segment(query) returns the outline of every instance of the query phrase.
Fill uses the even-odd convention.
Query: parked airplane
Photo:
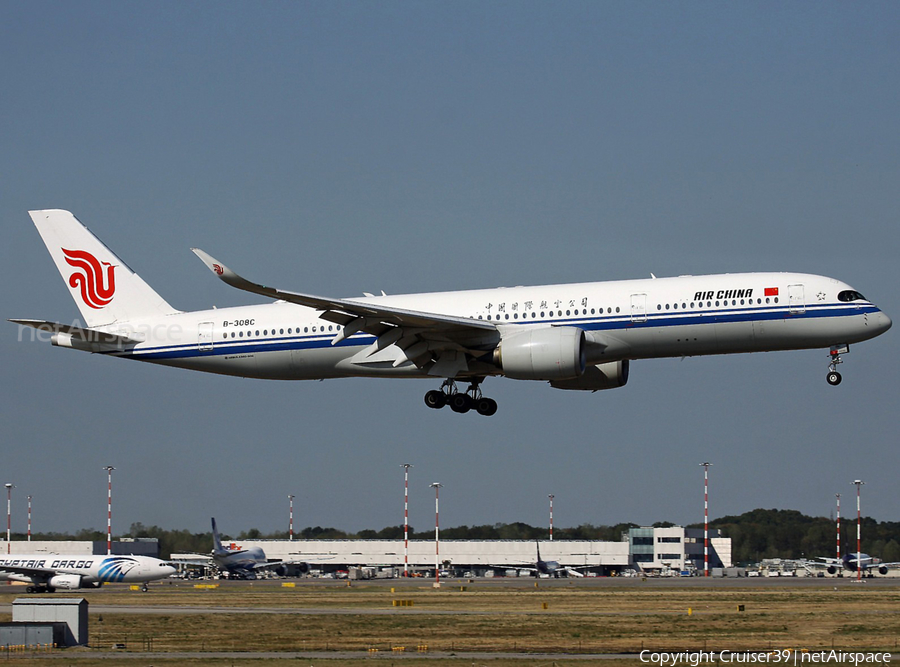
[[[105,582],[143,583],[143,589],[147,590],[147,582],[165,578],[177,571],[170,563],[148,556],[120,555],[95,556],[55,554],[24,554],[0,558],[0,579],[28,583],[27,593],[53,593],[57,589],[98,588]]]
[[[556,578],[563,574],[574,577],[584,577],[585,575],[577,569],[567,566],[563,566],[557,561],[546,561],[542,560],[540,553],[539,541],[536,541],[536,549],[537,557],[535,567],[531,568],[518,568],[521,570],[531,571],[532,575],[538,577],[543,576]]]
[[[900,568],[900,563],[885,563],[880,559],[861,552],[849,552],[840,559],[824,557],[816,559],[822,563],[810,563],[814,567],[824,567],[828,573],[833,575],[844,569],[855,574],[859,568],[863,576],[873,576],[876,571],[882,575],[887,575],[890,569]]]
[[[212,517],[213,545],[212,558],[221,571],[227,572],[230,577],[244,579],[255,579],[258,574],[266,570],[280,571],[282,575],[287,565],[295,566],[301,573],[309,572],[309,565],[304,562],[278,561],[269,562],[262,548],[254,547],[243,549],[233,543],[227,547],[223,547],[216,525],[216,521]]]
[[[626,385],[631,360],[763,351],[830,348],[828,384],[838,385],[842,379],[836,368],[851,345],[877,336],[891,328],[890,318],[854,288],[833,278],[799,273],[747,273],[556,285],[337,299],[281,290],[248,281],[200,249],[193,251],[219,278],[233,287],[275,299],[274,303],[182,313],[171,306],[66,210],[42,210],[29,212],[84,318],[85,326],[21,319],[10,321],[50,332],[52,344],[96,353],[233,376],[289,380],[365,377],[442,378],[441,388],[424,394],[430,408],[449,407],[460,414],[473,408],[485,416],[496,413],[497,402],[482,395],[481,384],[487,376],[546,381],[557,389],[596,391]],[[469,383],[465,390],[457,389],[457,381]]]

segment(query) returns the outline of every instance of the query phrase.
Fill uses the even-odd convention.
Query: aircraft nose
[[[880,335],[890,329],[892,325],[892,320],[883,311],[878,311],[872,319],[872,325],[876,332],[876,335]]]

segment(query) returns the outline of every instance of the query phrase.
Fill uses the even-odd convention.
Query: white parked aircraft
[[[884,562],[879,558],[860,552],[848,552],[841,559],[822,557],[817,558],[819,562],[809,563],[814,568],[825,569],[828,573],[833,575],[843,570],[854,573],[861,569],[863,576],[873,576],[876,571],[882,575],[887,575],[890,569],[900,568],[900,563],[890,563]]]
[[[165,578],[176,572],[176,568],[167,562],[150,556],[122,555],[95,556],[55,554],[24,554],[0,558],[0,579],[28,583],[27,593],[53,592],[58,589],[98,588],[105,582],[143,583],[146,591],[146,582]]]
[[[275,299],[274,303],[182,313],[171,306],[71,214],[59,209],[29,212],[83,316],[84,326],[20,319],[10,321],[50,332],[50,342],[58,346],[207,372],[255,378],[293,380],[357,377],[440,378],[444,384],[424,395],[427,406],[494,415],[498,404],[481,394],[480,385],[489,376],[545,381],[560,389],[596,391],[626,385],[631,360],[654,358],[816,348],[830,348],[829,383],[836,386],[842,379],[836,368],[850,344],[873,338],[890,329],[891,319],[851,286],[830,277],[796,273],[747,273],[522,287],[339,299],[286,291],[247,281],[201,250],[193,250],[218,277],[233,287]],[[466,390],[457,390],[457,381],[469,383]]]

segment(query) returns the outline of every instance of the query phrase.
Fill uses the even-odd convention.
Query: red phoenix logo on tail
[[[101,262],[91,254],[85,251],[75,250],[70,250],[62,248],[67,263],[79,271],[73,272],[69,279],[69,286],[80,289],[82,301],[92,308],[101,309],[112,301],[115,291],[115,266],[105,262]],[[107,266],[105,277],[103,271],[103,266]]]

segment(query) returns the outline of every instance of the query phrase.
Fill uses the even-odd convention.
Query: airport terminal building
[[[235,548],[261,547],[269,561],[307,562],[311,570],[327,573],[361,567],[372,568],[386,576],[400,576],[406,567],[410,572],[433,573],[437,561],[441,569],[457,576],[526,576],[535,572],[539,553],[541,561],[555,561],[561,569],[585,575],[608,576],[629,573],[669,574],[685,572],[702,572],[704,568],[703,530],[674,527],[631,528],[619,542],[579,540],[440,540],[437,558],[435,540],[410,540],[407,547],[402,540],[242,540],[230,543]],[[11,553],[60,553],[94,555],[106,554],[106,541],[12,541],[9,546]],[[718,536],[719,532],[710,529],[709,568],[731,568],[731,539]],[[160,556],[157,539],[116,540],[112,544],[113,554]],[[171,554],[175,563],[196,563],[198,554]],[[0,549],[6,552],[6,545],[0,539]]]
[[[661,528],[633,528],[618,542],[575,540],[547,540],[533,541],[511,540],[441,540],[437,557],[435,540],[410,540],[407,548],[402,540],[243,540],[233,543],[236,548],[261,547],[268,559],[309,563],[310,569],[328,572],[354,567],[367,567],[388,570],[433,571],[435,564],[457,576],[474,575],[519,576],[536,567],[539,549],[541,561],[556,561],[561,568],[568,568],[589,575],[606,576],[634,572],[666,574],[676,572],[702,572],[704,568],[703,530],[677,527]],[[718,531],[710,530],[709,568],[731,567],[731,539],[718,536]],[[181,556],[173,554],[173,561]]]

